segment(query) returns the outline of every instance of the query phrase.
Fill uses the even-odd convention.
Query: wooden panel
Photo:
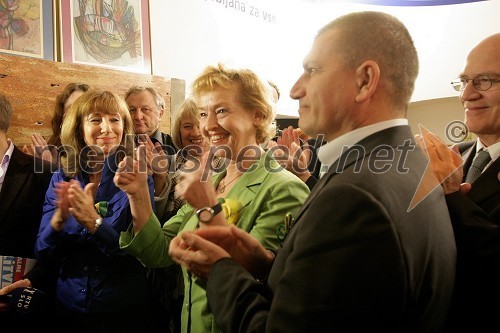
[[[148,86],[152,85],[161,93],[165,100],[166,109],[160,124],[161,130],[166,133],[170,133],[170,118],[172,104],[177,104],[184,99],[185,89],[184,80],[167,78],[159,76],[126,72],[86,65],[65,63],[44,60],[33,58],[0,54],[0,92],[7,96],[13,107],[14,112],[8,135],[18,147],[31,143],[30,135],[35,132],[40,133],[47,139],[51,134],[50,123],[56,96],[63,90],[66,85],[72,82],[86,83],[93,87],[113,91],[123,96],[129,87],[135,84]]]

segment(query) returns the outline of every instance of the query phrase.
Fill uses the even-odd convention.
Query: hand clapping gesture
[[[49,146],[46,141],[41,134],[34,133],[31,137],[32,143],[30,146],[24,145],[22,149],[24,153],[38,157],[55,164],[57,163],[58,156],[58,152],[57,147],[53,146]]]
[[[70,205],[69,211],[81,225],[91,232],[94,233],[96,219],[100,217],[95,208],[94,203],[94,198],[93,189],[96,184],[92,183],[87,184],[84,189],[82,189],[79,182],[71,179],[68,191],[68,201]]]
[[[463,193],[467,193],[470,189],[470,184],[464,183],[462,185],[463,173],[463,161],[458,150],[458,146],[453,146],[451,149],[441,140],[435,135],[426,131],[422,135],[418,134],[414,137],[422,150],[427,152],[430,162],[430,166],[439,183],[442,185],[445,194],[461,191]]]
[[[204,207],[211,207],[217,204],[217,197],[212,180],[211,162],[209,161],[210,151],[207,151],[202,154],[199,162],[194,160],[188,160],[180,170],[180,181],[176,184],[175,189],[176,193],[193,207],[197,209]],[[217,218],[224,214],[219,214],[215,217]]]
[[[70,204],[68,200],[68,192],[70,184],[71,183],[63,181],[55,184],[54,192],[56,196],[55,204],[57,208],[51,220],[51,225],[55,230],[60,231],[64,230],[64,225],[66,220],[70,214],[69,210]]]
[[[237,261],[255,277],[262,277],[267,275],[274,259],[274,254],[263,247],[262,245],[255,237],[233,225],[228,226],[215,226],[207,228],[199,229],[194,232],[185,232],[174,238],[170,245],[169,254],[175,261],[184,266],[195,275],[206,278],[208,275],[213,264],[222,258],[227,257],[231,257]]]
[[[129,199],[133,220],[133,225],[134,233],[137,233],[144,225],[153,212],[151,204],[148,186],[147,149],[146,145],[140,145],[137,149],[137,155],[135,160],[131,156],[127,156],[118,164],[118,168],[115,175],[114,180],[115,185],[127,194]]]
[[[306,141],[301,148],[301,144],[298,131],[291,126],[284,129],[281,136],[277,138],[277,144],[271,147],[273,155],[280,164],[287,170],[293,173],[305,182],[311,175],[308,169],[308,165],[311,157],[311,151]]]
[[[161,193],[167,182],[169,163],[168,156],[162,148],[161,144],[157,142],[154,145],[148,135],[142,134],[138,136],[138,140],[140,144],[146,146],[146,157],[148,174],[152,174],[153,176],[155,191],[155,193]]]

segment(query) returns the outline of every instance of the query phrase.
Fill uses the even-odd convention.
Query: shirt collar
[[[2,168],[4,166],[6,166],[7,167],[11,158],[14,148],[14,146],[11,140],[8,140],[9,147],[6,152],[1,161]]]
[[[408,120],[403,118],[401,119],[393,119],[377,123],[356,129],[345,134],[335,139],[320,147],[318,151],[318,157],[322,165],[322,173],[326,172],[327,168],[333,164],[342,154],[344,152],[352,146],[370,135],[388,128],[399,126],[408,125]]]
[[[479,138],[477,138],[476,150],[476,154],[482,149],[483,149],[487,150],[490,155],[492,161],[495,161],[500,155],[500,142],[498,142],[494,144],[487,147],[483,144]]]
[[[150,137],[156,139],[161,144],[163,144],[163,140],[161,131],[158,129],[153,133],[154,134]]]
[[[8,140],[8,143],[9,147],[6,152],[4,156],[2,158],[0,162],[0,190],[3,183],[11,158],[14,148],[12,141]]]

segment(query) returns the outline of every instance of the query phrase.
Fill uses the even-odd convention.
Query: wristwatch
[[[211,207],[204,207],[197,210],[196,213],[197,216],[199,221],[203,223],[210,223],[217,214],[219,214],[222,210],[222,206],[220,202],[217,203],[217,204]]]
[[[98,217],[100,218],[97,218],[94,222],[94,227],[90,233],[93,234],[95,233],[102,223],[102,218]]]

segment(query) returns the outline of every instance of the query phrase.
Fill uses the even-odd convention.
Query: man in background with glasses
[[[459,77],[452,81],[453,88],[460,92],[460,99],[465,111],[465,123],[470,131],[476,135],[478,139],[457,145],[451,150],[433,134],[425,134],[423,140],[429,155],[432,168],[444,189],[457,243],[457,273],[455,293],[450,315],[448,331],[471,331],[482,332],[499,330],[498,316],[500,309],[500,137],[500,33],[485,38],[471,50],[466,60],[465,67]]]

